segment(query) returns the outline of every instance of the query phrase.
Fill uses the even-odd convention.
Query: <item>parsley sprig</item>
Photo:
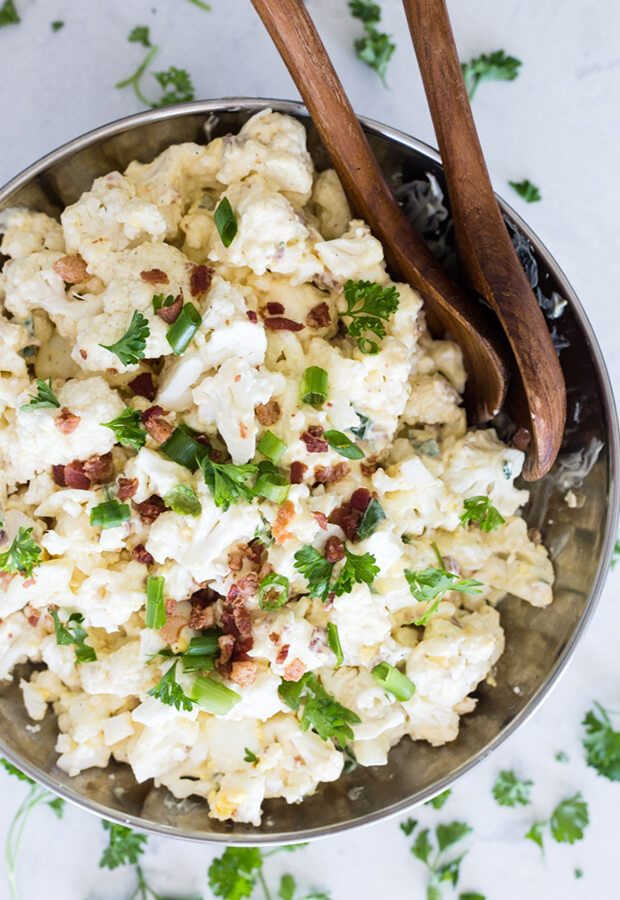
[[[349,5],[352,16],[360,20],[363,24],[365,35],[355,40],[354,45],[357,57],[376,71],[384,83],[388,63],[395,49],[395,44],[391,41],[391,36],[378,30],[375,26],[379,24],[381,16],[381,9],[379,5],[369,0],[350,0]]]
[[[377,342],[364,336],[366,332],[370,332],[380,339],[386,337],[386,331],[384,323],[397,310],[399,303],[399,295],[395,287],[383,288],[375,282],[360,280],[355,282],[349,279],[344,286],[344,295],[347,306],[346,311],[341,315],[351,317],[352,320],[348,327],[349,335],[357,338],[358,347],[364,354],[373,355],[379,353],[379,346]]]
[[[28,578],[32,576],[34,568],[40,565],[40,556],[42,551],[32,537],[33,527],[27,528],[20,526],[17,535],[12,542],[8,550],[0,554],[0,571],[10,573],[18,573]]]
[[[74,646],[76,662],[85,663],[96,661],[97,657],[94,649],[85,643],[88,633],[82,626],[84,616],[77,612],[70,615],[66,624],[61,623],[56,607],[49,607],[48,611],[53,620],[57,645]]]
[[[586,760],[588,765],[596,769],[598,773],[612,781],[620,781],[620,731],[614,729],[609,713],[600,703],[594,702],[595,709],[588,711],[582,723],[585,727],[585,735],[583,739],[583,745],[586,751]]]
[[[481,531],[486,532],[490,532],[500,527],[500,525],[505,524],[505,520],[498,511],[491,503],[489,497],[482,495],[476,495],[464,500],[464,511],[460,518],[461,524],[465,529],[469,523],[477,523]]]
[[[295,555],[294,567],[303,574],[308,583],[310,597],[319,597],[324,603],[327,599],[330,592],[334,592],[338,596],[351,592],[354,583],[364,583],[371,584],[375,577],[379,572],[375,557],[367,552],[362,555],[355,555],[344,545],[345,562],[336,580],[332,582],[332,575],[336,563],[330,563],[313,547],[305,544]]]
[[[435,829],[435,842],[431,837],[430,829],[426,828],[419,831],[410,852],[418,859],[424,863],[429,873],[429,880],[427,888],[427,900],[441,900],[441,885],[446,882],[456,887],[460,873],[460,865],[467,852],[463,853],[455,858],[448,858],[447,854],[455,845],[472,832],[472,828],[463,822],[455,821],[447,824],[438,824]],[[407,836],[411,836],[417,827],[418,821],[411,819],[406,819],[401,825],[401,829]]]
[[[480,82],[487,80],[495,80],[512,81],[517,78],[522,64],[520,60],[508,55],[502,49],[488,54],[482,54],[461,65],[469,99],[472,100]]]
[[[154,697],[166,705],[173,706],[178,710],[190,711],[193,707],[195,701],[185,694],[182,687],[176,679],[176,671],[178,663],[178,659],[176,659],[161,678],[157,685],[148,691],[149,695]]]
[[[0,8],[0,27],[7,26],[13,24],[19,24],[21,21],[20,17],[15,7],[13,0],[5,0],[5,1]]]
[[[427,801],[425,801],[424,806],[428,805],[432,807],[437,810],[441,809],[445,804],[449,798],[452,792],[451,789],[447,789],[447,790]]]
[[[264,871],[264,863],[270,857],[282,851],[289,852],[304,848],[307,844],[284,845],[270,851],[264,852],[257,848],[228,847],[221,856],[214,859],[208,869],[208,881],[210,890],[215,897],[225,900],[242,900],[253,895],[254,889],[260,884],[263,891],[265,900],[271,900],[272,895],[268,887]],[[330,896],[324,892],[311,892],[300,897],[296,894],[297,885],[293,876],[287,873],[281,876],[278,897],[282,900],[330,900]]]
[[[147,320],[138,310],[134,310],[130,324],[126,332],[118,341],[111,345],[98,344],[113,353],[118,357],[122,364],[128,366],[136,363],[145,356],[146,341],[150,334],[150,328]]]
[[[159,45],[151,45],[148,30],[145,26],[139,26],[130,33],[129,41],[139,42],[149,49],[143,60],[134,73],[127,78],[117,82],[115,86],[120,89],[131,86],[140,102],[146,106],[154,108],[161,107],[174,103],[194,100],[194,88],[190,76],[186,70],[171,66],[167,70],[152,73],[163,90],[161,97],[154,101],[149,100],[142,91],[141,80],[144,73],[159,50]]]
[[[253,464],[235,465],[231,463],[222,463],[214,462],[205,455],[198,460],[205,481],[214,499],[216,505],[226,511],[230,506],[244,500],[251,503],[254,495],[250,482],[258,471],[258,467]]]
[[[35,382],[36,388],[36,394],[29,395],[30,399],[28,403],[21,406],[20,409],[29,411],[44,408],[60,408],[60,403],[53,391],[51,385],[51,375],[47,382],[37,377]]]
[[[152,46],[150,40],[150,31],[148,26],[136,26],[131,32],[128,37],[128,41],[142,44],[145,48],[149,48]]]
[[[333,739],[342,749],[349,740],[355,738],[351,725],[361,723],[361,719],[357,714],[343,706],[331,696],[319,682],[315,674],[308,671],[298,682],[282,681],[278,689],[279,696],[293,711],[298,712],[303,704],[300,728],[306,732],[311,726],[323,740]]]
[[[127,407],[120,415],[113,420],[107,423],[101,423],[102,426],[109,428],[113,431],[119,444],[129,447],[137,452],[143,447],[146,442],[146,432],[141,426],[140,411]]]
[[[502,770],[497,777],[492,789],[493,795],[498,804],[502,806],[514,807],[518,805],[528,805],[530,802],[530,793],[533,782],[529,780],[519,780],[513,770]]]
[[[457,575],[446,570],[443,560],[438,549],[437,544],[433,542],[433,547],[439,563],[439,567],[428,567],[421,572],[414,572],[405,568],[404,573],[412,595],[416,600],[427,604],[427,608],[423,615],[415,621],[415,625],[422,626],[427,624],[437,610],[440,602],[448,590],[466,593],[479,593],[484,584],[474,579],[459,579]]]
[[[549,823],[552,837],[558,842],[572,844],[584,837],[584,829],[589,823],[588,806],[579,792],[565,799],[558,804],[553,811],[548,821],[541,821],[534,823],[526,834],[526,838],[534,841],[544,853],[544,846],[543,842],[545,826]]]

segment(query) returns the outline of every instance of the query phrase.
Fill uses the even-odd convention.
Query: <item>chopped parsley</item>
[[[418,825],[418,820],[414,820],[413,818],[409,817],[404,821],[400,823],[400,828],[406,836],[410,836]]]
[[[213,860],[208,869],[208,880],[209,886],[214,896],[226,900],[241,900],[250,896],[255,886],[263,865],[263,857],[261,852],[258,848],[248,847],[227,847],[222,856]]]
[[[128,366],[136,363],[145,356],[146,341],[150,334],[150,328],[147,320],[138,310],[134,310],[130,324],[126,332],[118,341],[111,345],[98,344],[116,355],[123,365]]]
[[[64,21],[56,20],[51,23],[51,27],[53,32],[55,33],[62,29],[65,25]]]
[[[357,338],[358,347],[364,354],[373,355],[378,354],[379,348],[378,342],[364,336],[366,332],[370,332],[380,339],[386,337],[386,330],[384,324],[397,309],[399,304],[399,294],[394,286],[387,288],[383,288],[375,282],[360,280],[355,282],[349,279],[344,285],[344,295],[347,306],[346,311],[341,315],[351,317],[352,320],[347,329],[350,336]]]
[[[385,513],[379,501],[373,497],[362,515],[357,527],[357,535],[360,540],[364,540],[371,535],[386,517]]]
[[[510,186],[528,203],[539,202],[542,198],[539,188],[527,179],[525,179],[519,182],[509,181]]]
[[[418,626],[427,624],[437,610],[441,600],[448,590],[466,593],[479,593],[484,584],[474,579],[459,579],[457,575],[447,571],[436,544],[432,544],[441,567],[428,567],[421,572],[413,572],[406,568],[404,572],[412,596],[419,602],[426,603],[428,607],[422,616],[414,622]]]
[[[343,706],[331,696],[319,682],[315,674],[307,671],[298,682],[282,681],[278,689],[279,696],[294,712],[298,712],[303,705],[300,727],[303,732],[312,727],[323,740],[333,739],[339,747],[345,747],[347,740],[353,740],[354,735],[351,725],[360,724],[361,720],[357,714]]]
[[[395,44],[391,41],[391,36],[378,30],[375,26],[379,24],[381,17],[381,9],[378,4],[364,0],[350,0],[349,5],[352,16],[360,20],[364,27],[365,36],[355,39],[354,44],[357,57],[376,71],[384,83],[388,63],[395,49]]]
[[[147,841],[147,836],[135,832],[130,828],[102,819],[102,826],[109,833],[108,844],[102,854],[99,864],[102,868],[114,869],[122,865],[137,863],[144,851],[144,845]]]
[[[544,832],[546,825],[550,825],[551,835],[557,842],[572,844],[583,838],[585,828],[589,823],[588,807],[580,792],[563,800],[554,809],[549,820],[534,823],[524,837],[535,842],[544,853]]]
[[[245,750],[244,761],[250,763],[254,763],[258,762],[258,758],[256,754],[253,753],[250,749],[246,747]]]
[[[437,825],[435,829],[435,840],[431,839],[431,829],[425,828],[418,832],[415,842],[409,851],[427,867],[429,874],[429,881],[427,887],[427,900],[441,900],[441,884],[447,882],[456,888],[460,873],[460,865],[467,851],[455,858],[446,859],[446,852],[450,850],[460,841],[472,832],[472,828],[463,822],[455,821],[450,823]],[[418,825],[417,821],[410,819],[400,825],[406,836],[411,836]]]
[[[149,48],[152,46],[150,41],[149,26],[136,26],[131,32],[128,37],[128,41],[142,44],[145,48]]]
[[[119,416],[110,422],[106,423],[100,423],[105,427],[110,428],[114,433],[119,444],[129,447],[137,452],[143,447],[146,442],[146,432],[141,426],[140,411],[127,407]]]
[[[194,704],[194,700],[185,694],[181,686],[176,679],[176,670],[178,663],[178,659],[175,660],[154,688],[149,690],[148,694],[154,697],[166,705],[173,706],[178,710],[190,711]]]
[[[13,540],[8,550],[0,554],[0,571],[10,573],[18,573],[29,579],[32,575],[34,568],[40,565],[40,556],[42,551],[32,537],[33,528],[24,528],[20,525],[17,536]]]
[[[56,641],[58,645],[74,646],[76,661],[80,663],[87,663],[97,661],[95,649],[85,643],[88,633],[82,626],[84,616],[77,612],[70,615],[66,624],[61,623],[56,607],[49,606],[48,611],[52,618],[54,623]]]
[[[555,760],[558,762],[565,763],[569,761],[569,758],[567,754],[563,751],[559,751],[555,756]]]
[[[490,532],[497,529],[500,525],[505,524],[505,520],[498,511],[491,503],[489,498],[483,495],[477,495],[464,500],[464,512],[460,517],[460,522],[465,529],[469,523],[473,523],[478,524],[482,532]]]
[[[0,8],[0,27],[7,26],[13,24],[19,24],[21,21],[20,17],[15,7],[13,0],[5,0],[5,1]]]
[[[452,792],[450,788],[435,797],[430,800],[426,801],[424,805],[429,805],[438,810],[442,808],[445,804],[449,798]]]
[[[250,503],[255,495],[249,483],[258,471],[258,467],[253,464],[235,465],[231,463],[218,463],[211,460],[206,456],[202,456],[198,461],[205,481],[214,499],[216,505],[226,511],[230,506],[244,500]]]
[[[163,89],[163,93],[160,100],[150,105],[154,107],[161,107],[177,103],[190,101],[195,99],[194,88],[191,78],[186,70],[170,66],[168,70],[152,73]]]
[[[189,515],[193,517],[199,516],[202,510],[202,506],[200,501],[191,487],[183,484],[179,484],[166,493],[163,498],[165,505],[173,511],[181,515]]]
[[[612,781],[620,781],[620,731],[614,729],[608,712],[600,703],[594,702],[595,709],[588,711],[582,723],[585,727],[585,735],[583,739],[583,745],[586,751],[586,761],[588,765],[596,769],[599,775],[603,776]]]
[[[51,385],[51,375],[47,382],[37,377],[35,382],[36,388],[36,394],[29,395],[30,399],[29,403],[23,405],[19,408],[27,411],[44,408],[60,408],[60,403],[53,391]]]
[[[369,0],[350,0],[349,5],[351,15],[366,24],[375,24],[379,23],[381,16],[381,9],[379,5]]]
[[[345,546],[345,562],[336,580],[332,584],[331,579],[336,563],[330,563],[312,546],[306,545],[295,553],[295,568],[303,574],[308,583],[310,597],[318,597],[325,603],[330,592],[334,592],[338,596],[351,592],[354,583],[371,583],[379,572],[375,557],[368,552],[361,555],[355,555]]]
[[[528,780],[519,780],[513,770],[503,770],[498,775],[492,789],[493,795],[498,804],[502,806],[514,807],[517,805],[526,805],[530,803],[530,793],[533,782]]]
[[[522,64],[520,60],[508,55],[502,49],[488,54],[483,54],[461,65],[467,91],[470,101],[472,100],[480,82],[487,80],[495,80],[512,81],[516,79]]]
[[[361,440],[367,439],[373,427],[373,423],[371,419],[355,410],[357,416],[359,420],[359,425],[351,427],[347,429],[349,431]]]

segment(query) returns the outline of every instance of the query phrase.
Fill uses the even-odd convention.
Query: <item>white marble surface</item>
[[[620,134],[620,54],[617,41],[620,25],[618,0],[600,0],[595,4],[548,0],[451,0],[450,7],[462,59],[501,47],[524,61],[517,82],[482,84],[473,106],[495,186],[538,232],[567,272],[595,327],[615,384],[620,383],[617,288],[620,283],[618,141]],[[599,777],[583,761],[580,720],[595,698],[615,709],[619,708],[616,596],[620,585],[620,571],[611,576],[595,617],[564,678],[540,711],[504,746],[459,783],[441,813],[425,807],[417,814],[426,825],[463,818],[475,828],[458,889],[479,891],[488,898],[566,900],[615,896],[619,786]],[[161,45],[158,68],[187,67],[194,79],[197,98],[239,95],[296,97],[292,84],[247,0],[212,0],[213,11],[206,14],[185,0],[132,0],[128,3],[69,0],[15,0],[23,23],[0,30],[2,150],[0,156],[0,183],[65,141],[89,129],[140,109],[133,92],[116,90],[113,83],[131,73],[141,58],[141,48],[125,40],[134,25],[149,24],[153,41]],[[280,862],[304,884],[331,890],[333,900],[374,900],[382,895],[423,898],[426,883],[423,865],[412,856],[396,822],[388,822],[326,841],[268,864],[274,885]],[[389,90],[352,54],[351,41],[359,27],[350,19],[345,0],[309,0],[310,7],[357,110],[433,143],[432,129],[399,0],[383,0],[385,29],[394,33],[398,47],[388,69]],[[105,872],[96,867],[105,840],[98,820],[70,807],[59,825],[47,810],[39,810],[28,827],[19,877],[22,899],[82,900],[86,897],[129,897],[134,886],[130,869]],[[205,871],[213,853],[196,845],[152,839],[144,863],[158,891],[206,893]],[[546,858],[523,835],[533,820],[546,817],[556,802],[580,789],[589,805],[590,821],[584,840],[572,846],[547,841]],[[515,810],[498,807],[490,795],[497,771],[512,767],[535,782],[532,805]],[[23,784],[1,775],[0,843],[24,793]],[[527,207],[506,184],[527,177],[541,187],[544,202]],[[53,35],[49,22],[64,19],[65,28]],[[558,750],[568,753],[569,764],[554,761]],[[0,871],[0,899],[10,897]],[[576,866],[584,871],[583,879],[573,877]],[[458,896],[446,887],[444,897]]]

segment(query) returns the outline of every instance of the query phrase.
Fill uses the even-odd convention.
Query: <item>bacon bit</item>
[[[231,634],[224,634],[218,637],[218,644],[220,649],[220,653],[218,661],[221,666],[225,665],[231,658],[236,639]]]
[[[142,271],[140,274],[141,279],[146,282],[152,284],[169,284],[169,278],[167,274],[160,269],[154,268],[156,269]]]
[[[246,310],[246,316],[248,317],[249,321],[255,324],[258,322],[258,318],[257,313],[253,310]]]
[[[107,373],[113,375],[117,375],[118,373],[118,369],[114,367],[109,367],[105,369]]]
[[[193,629],[200,630],[212,627],[215,623],[215,609],[211,606],[201,608],[197,606],[192,608],[189,618],[189,626]]]
[[[91,479],[84,470],[84,465],[80,460],[75,460],[64,467],[64,482],[67,487],[82,490],[89,490]]]
[[[239,421],[239,432],[242,439],[243,439],[247,438],[248,432],[248,430],[246,426],[243,422]]]
[[[275,399],[271,399],[266,403],[260,403],[255,406],[254,410],[257,418],[261,425],[265,426],[269,426],[278,421],[281,415],[281,409],[279,404]]]
[[[279,302],[272,302],[267,303],[266,305],[269,315],[274,316],[278,316],[284,313],[285,309],[284,305]]]
[[[202,608],[214,604],[220,597],[220,595],[208,586],[204,586],[190,595],[189,601],[193,606]]]
[[[325,547],[325,558],[327,562],[332,563],[338,562],[346,557],[343,543],[337,536],[332,536],[327,540]]]
[[[23,581],[22,586],[24,588],[29,588],[35,585],[37,580],[33,577],[31,577]],[[12,636],[10,633],[8,636],[10,639]]]
[[[305,664],[296,657],[285,669],[282,675],[284,681],[299,682],[305,673]]]
[[[280,636],[277,632],[272,632],[269,634],[269,638],[272,642],[273,643],[277,645],[278,644],[280,640]]]
[[[243,687],[249,686],[255,682],[257,671],[257,663],[251,659],[247,661],[236,661],[232,663],[230,676],[230,680]]]
[[[149,565],[153,564],[154,560],[153,556],[146,550],[143,544],[138,544],[132,548],[132,553],[133,557],[140,563],[145,565]]]
[[[234,379],[235,383],[239,383],[241,380],[241,375],[239,374],[237,374]]]
[[[278,664],[283,664],[287,658],[290,647],[289,644],[285,644],[279,651],[276,657],[275,662]]]
[[[142,521],[146,524],[152,524],[166,509],[163,499],[159,496],[155,494],[136,505]]]
[[[128,383],[128,387],[132,391],[134,395],[141,396],[150,401],[154,399],[156,392],[151,372],[142,372],[138,376]]]
[[[238,590],[237,599],[241,601],[247,599],[257,593],[258,589],[258,578],[256,572],[250,572],[238,581],[236,584]]]
[[[65,471],[65,466],[61,465],[52,465],[52,473],[53,479],[55,484],[62,487],[66,486],[64,475]]]
[[[364,512],[367,508],[372,498],[369,490],[365,488],[360,488],[355,490],[351,497],[349,502],[354,509]]]
[[[380,466],[375,455],[369,457],[365,460],[360,463],[360,467],[361,471],[364,476],[369,478],[377,471]]]
[[[36,609],[32,607],[28,604],[24,610],[24,614],[27,614],[27,619],[28,623],[31,627],[35,627],[38,625],[41,615],[41,611]]]
[[[94,454],[85,461],[83,465],[84,472],[91,482],[102,484],[111,480],[114,474],[114,466],[112,454],[109,452],[101,456]]]
[[[29,616],[27,620],[29,625],[32,627],[36,627],[38,624],[40,618],[40,614],[36,615],[34,614]]]
[[[328,521],[339,526],[342,530],[348,540],[352,540],[356,537],[358,525],[362,515],[361,511],[353,508],[350,504],[346,503],[333,510],[329,517]]]
[[[183,306],[183,295],[181,291],[177,296],[172,303],[168,306],[163,305],[157,310],[157,314],[162,320],[168,324],[172,324],[178,318]]]
[[[238,633],[241,638],[245,638],[251,636],[251,617],[249,612],[245,606],[237,605],[233,607],[233,617]]]
[[[194,267],[190,276],[190,291],[192,298],[207,291],[211,284],[215,269],[204,265],[199,265]]]
[[[254,641],[251,636],[241,640],[236,640],[232,656],[233,662],[244,661],[248,661],[252,659],[248,652],[253,648]]]
[[[295,461],[291,464],[290,471],[290,478],[291,484],[300,484],[303,482],[303,478],[304,474],[307,470],[308,466],[300,461]]]
[[[518,428],[513,436],[512,441],[513,446],[522,451],[525,451],[531,442],[531,435],[528,429],[524,427]]]
[[[158,632],[161,638],[169,644],[175,643],[178,639],[180,633],[183,628],[188,625],[188,621],[186,617],[177,615],[173,615],[168,619],[166,623]]]
[[[231,551],[228,556],[228,566],[230,570],[236,572],[240,571],[243,565],[243,553],[239,550]]]
[[[59,415],[55,419],[55,425],[62,433],[67,435],[73,433],[80,423],[80,417],[70,412],[70,410],[66,407],[62,407]]]
[[[165,611],[167,615],[173,615],[175,611],[178,604],[176,600],[172,598],[167,598],[164,602]]]
[[[288,539],[292,539],[294,535],[287,531],[286,527],[294,517],[295,513],[295,508],[292,500],[288,500],[280,506],[277,514],[276,519],[272,527],[272,532],[276,544],[281,545]]]
[[[315,519],[322,530],[327,530],[328,522],[327,517],[321,512],[316,511],[312,511],[312,515]]]
[[[237,584],[233,583],[229,589],[227,596],[227,600],[230,605],[238,598],[239,594],[239,589]]]
[[[146,431],[158,444],[164,443],[172,434],[174,430],[173,426],[161,417],[164,411],[161,407],[156,405],[148,409],[141,413],[140,417]]]
[[[322,439],[323,429],[318,426],[310,426],[309,429],[301,434],[301,440],[304,442],[309,453],[318,453],[327,452],[329,448],[328,443]],[[321,433],[317,433],[319,428]]]
[[[265,325],[269,330],[274,331],[283,330],[297,332],[302,330],[304,326],[300,323],[284,317],[277,316],[275,317],[265,319]]]
[[[253,567],[260,569],[262,565],[263,557],[265,550],[264,546],[257,538],[246,544],[242,544],[239,548],[242,553],[248,560]]]
[[[76,284],[88,279],[88,273],[85,261],[78,255],[68,255],[61,258],[54,263],[53,268],[54,272],[60,276],[65,283],[72,284]]]
[[[121,476],[118,480],[118,484],[117,499],[122,502],[133,497],[137,490],[139,482],[137,478],[128,479]]]
[[[333,466],[323,467],[325,466],[316,466],[314,470],[314,476],[315,482],[325,484],[338,482],[346,478],[350,471],[350,467],[346,463],[340,462]]]
[[[86,350],[82,349],[80,349],[80,356],[85,360],[87,359],[88,355]]]
[[[329,326],[331,323],[331,317],[328,304],[325,301],[311,308],[306,318],[306,324],[312,328],[317,329]]]

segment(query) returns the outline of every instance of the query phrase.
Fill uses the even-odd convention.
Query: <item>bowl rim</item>
[[[447,789],[505,742],[538,710],[563,675],[579,641],[590,623],[607,577],[615,541],[620,501],[619,463],[620,459],[620,432],[612,385],[602,352],[585,311],[565,274],[543,242],[504,199],[496,194],[500,208],[519,228],[561,285],[563,297],[568,300],[588,345],[589,352],[602,390],[602,404],[607,424],[610,480],[609,501],[604,527],[606,535],[593,588],[580,620],[557,661],[551,674],[509,724],[472,757],[430,788],[422,791],[413,799],[402,800],[387,807],[335,825],[270,834],[260,833],[235,834],[186,831],[160,823],[146,823],[138,816],[113,810],[56,781],[53,776],[40,770],[6,748],[0,735],[0,753],[34,780],[72,804],[98,816],[152,835],[211,845],[265,846],[314,840],[370,825],[406,813]],[[190,102],[141,112],[118,119],[91,130],[65,143],[24,169],[0,189],[0,205],[14,193],[51,166],[102,140],[131,129],[166,119],[170,120],[193,114],[212,114],[240,111],[254,113],[269,107],[281,113],[303,118],[311,118],[304,104],[293,100],[234,96]],[[397,129],[365,116],[358,117],[366,131],[413,149],[441,167],[441,155],[432,146]]]

